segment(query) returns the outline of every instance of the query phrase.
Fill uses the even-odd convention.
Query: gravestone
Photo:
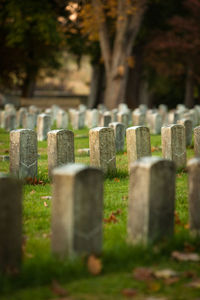
[[[27,112],[27,109],[25,107],[21,107],[17,112],[17,127],[23,127],[23,120],[24,116]]]
[[[0,272],[6,272],[12,274],[17,272],[20,266],[21,261],[22,257],[22,183],[18,180],[10,177],[0,172]]]
[[[19,129],[10,132],[10,172],[14,175],[20,178],[35,178],[37,175],[37,160],[38,156],[37,151],[37,136],[36,132],[33,131],[28,129]]]
[[[128,220],[128,238],[131,243],[147,243],[156,241],[173,235],[174,227],[175,192],[175,166],[174,162],[159,158],[160,157],[144,157],[132,164],[130,172],[129,197]]]
[[[124,124],[124,125],[126,129],[129,125],[129,114],[125,112],[120,112],[117,114],[117,118],[118,122]]]
[[[157,135],[161,133],[162,122],[162,118],[160,114],[156,112],[157,113],[152,113],[149,117],[150,132]]]
[[[111,172],[116,170],[116,155],[115,144],[114,131],[112,128],[106,127],[96,127],[98,128],[91,129],[89,132],[90,157],[90,163],[92,166],[99,167],[106,173],[107,172]]]
[[[141,112],[141,111],[137,109],[133,111],[132,114],[132,122],[134,126],[144,126],[145,124],[145,113]]]
[[[16,114],[10,113],[12,112],[6,112],[5,110],[4,121],[5,127],[4,127],[6,131],[10,131],[16,129],[17,125],[16,118]]]
[[[194,129],[194,149],[195,157],[200,157],[200,126],[199,126],[195,128]]]
[[[107,111],[103,113],[102,113],[100,117],[100,126],[103,127],[108,127],[109,125],[110,122],[111,124],[111,113]]]
[[[70,164],[56,169],[53,172],[53,188],[52,211],[52,251],[61,257],[68,255],[79,254],[100,254],[102,247],[102,231],[103,227],[102,223],[103,217],[103,178],[101,170],[78,164]]]
[[[67,113],[63,110],[60,109],[57,115],[57,128],[62,129],[67,129],[68,125],[68,117]]]
[[[130,169],[131,164],[140,158],[146,156],[151,156],[151,149],[150,132],[148,128],[143,126],[133,126],[135,127],[131,127],[126,130],[127,149],[128,163],[128,167],[129,171]]]
[[[38,141],[42,141],[47,140],[47,134],[51,129],[51,117],[49,115],[45,114],[39,114],[37,120],[37,129],[38,137]]]
[[[86,112],[86,118],[85,122],[87,127],[90,128],[94,128],[98,126],[99,118],[99,113],[97,109],[95,109],[89,110],[89,108]]]
[[[75,159],[74,154],[74,135],[72,131],[68,130],[60,129],[62,130],[53,130],[48,132],[48,171],[49,177],[51,177],[53,169],[64,164],[71,163],[73,163]]]
[[[192,121],[188,119],[180,119],[182,120],[178,120],[177,123],[177,124],[182,125],[185,127],[185,134],[186,142],[186,146],[190,146],[192,142],[192,131],[193,133],[192,127],[193,129]]]
[[[113,129],[114,131],[115,142],[116,152],[124,151],[125,134],[125,128],[124,124],[117,122],[113,122],[109,124],[109,127]]]
[[[27,113],[24,114],[23,119],[23,128],[28,129],[34,130],[35,128],[35,115],[27,112]]]
[[[194,158],[190,160],[189,161],[187,165],[188,172],[189,192],[189,225],[191,232],[192,232],[196,234],[200,234],[200,192],[199,194],[200,188],[200,158]]]
[[[172,160],[176,163],[176,167],[179,168],[185,167],[186,163],[186,146],[185,133],[185,129],[183,125],[179,125],[173,124],[162,127],[161,133],[162,143],[162,153],[163,157],[167,159]]]

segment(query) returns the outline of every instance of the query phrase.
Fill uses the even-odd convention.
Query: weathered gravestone
[[[107,111],[101,114],[99,122],[101,127],[108,127],[109,125],[110,122],[111,124],[111,113]]]
[[[28,129],[34,130],[35,128],[35,115],[30,113],[25,113],[23,116],[23,120],[22,125],[23,123],[23,128]]]
[[[62,130],[53,130],[48,132],[48,173],[50,178],[52,175],[52,170],[56,167],[69,163],[73,163],[75,159],[74,156],[74,134],[72,131],[68,130],[60,129]]]
[[[194,158],[189,161],[187,165],[188,171],[189,191],[189,225],[191,232],[195,233],[196,234],[200,234],[200,183],[200,158]]]
[[[53,172],[53,189],[52,212],[52,248],[53,252],[61,257],[74,254],[100,254],[102,247],[102,237],[103,199],[103,178],[101,170],[78,164],[71,164],[55,169]]]
[[[196,127],[194,129],[194,152],[196,157],[200,157],[200,126]]]
[[[18,129],[20,130],[15,130],[10,132],[10,172],[14,175],[20,178],[35,178],[37,175],[37,160],[38,156],[37,151],[37,137],[36,132],[33,131],[28,129]]]
[[[161,132],[162,122],[162,118],[160,114],[156,112],[157,113],[153,113],[149,116],[149,120],[150,132],[153,134],[160,134]]]
[[[114,130],[115,142],[116,152],[124,151],[125,134],[125,128],[124,124],[117,122],[113,122],[109,124],[109,127],[113,129]]]
[[[175,190],[175,166],[174,162],[159,158],[160,157],[144,157],[132,164],[130,172],[129,197],[128,220],[128,238],[131,243],[144,243],[153,242],[173,235],[174,227]]]
[[[68,125],[68,115],[65,111],[60,109],[58,112],[57,117],[57,128],[62,129],[67,129]]]
[[[132,122],[134,126],[144,126],[146,121],[146,117],[145,113],[141,112],[139,109],[135,109],[132,113]]]
[[[127,149],[128,163],[128,168],[130,171],[130,167],[133,162],[142,157],[147,156],[151,156],[151,150],[150,133],[148,128],[143,126],[133,126],[135,127],[131,127],[126,130]]]
[[[23,127],[23,118],[26,113],[27,113],[27,109],[25,107],[21,107],[17,112],[17,127]]]
[[[125,112],[119,112],[117,115],[118,122],[124,124],[125,127],[127,128],[129,124],[129,114]]]
[[[37,123],[37,129],[38,137],[38,141],[42,141],[47,140],[47,134],[51,129],[51,117],[49,115],[45,114],[40,114],[39,116],[38,114]]]
[[[185,167],[186,163],[186,148],[185,133],[185,129],[183,125],[179,125],[173,124],[174,125],[170,125],[162,127],[161,133],[162,141],[162,153],[163,157],[167,159],[172,160],[176,163],[176,167],[179,168]]]
[[[90,163],[92,166],[99,167],[106,173],[107,172],[111,172],[116,170],[116,155],[115,144],[114,131],[112,128],[106,127],[96,127],[98,128],[91,129],[89,132],[89,136],[90,156]]]
[[[18,179],[11,178],[4,174],[0,172],[0,272],[5,272],[13,274],[17,272],[21,262],[22,254],[22,184]]]
[[[192,131],[193,133],[192,127],[193,129],[192,121],[188,119],[180,119],[182,120],[178,120],[177,123],[177,124],[182,125],[185,127],[185,134],[186,142],[186,146],[190,146],[192,142]]]

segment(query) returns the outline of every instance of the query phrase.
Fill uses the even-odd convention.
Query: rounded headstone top
[[[91,167],[87,165],[81,164],[70,163],[72,164],[67,164],[60,167],[55,168],[53,171],[53,175],[71,175],[71,176],[76,174],[84,170],[90,169],[91,170],[99,171],[101,174],[102,172],[100,168]]]

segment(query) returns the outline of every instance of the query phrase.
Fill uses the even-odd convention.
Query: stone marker
[[[162,118],[160,114],[156,112],[157,113],[152,113],[149,117],[150,132],[157,135],[161,133],[162,122]]]
[[[102,114],[100,117],[100,126],[103,127],[108,127],[109,125],[110,122],[111,124],[111,113],[107,111],[103,113]]]
[[[129,197],[128,220],[128,238],[131,243],[144,243],[153,242],[173,235],[174,227],[175,190],[175,166],[174,162],[159,158],[160,157],[144,157],[132,164],[130,172]]]
[[[98,126],[99,118],[99,111],[96,109],[91,109],[93,110],[88,109],[86,112],[86,126],[89,128],[94,128]]]
[[[183,125],[179,125],[173,124],[162,127],[161,133],[162,141],[162,153],[163,157],[167,159],[172,160],[176,163],[176,167],[179,168],[185,167],[186,163],[186,148],[185,133],[185,129]]]
[[[23,128],[25,129],[29,129],[34,130],[35,128],[35,115],[30,113],[25,113],[23,116]]]
[[[200,157],[200,126],[199,126],[195,128],[194,129],[194,152],[196,157]]]
[[[103,203],[103,176],[101,170],[78,164],[70,164],[56,169],[53,172],[53,188],[52,211],[52,248],[53,252],[61,257],[74,254],[100,254],[102,247],[102,237]]]
[[[67,129],[68,125],[68,115],[65,111],[60,109],[57,115],[57,128],[62,129]]]
[[[146,119],[145,115],[146,114],[142,112],[138,109],[135,109],[132,113],[132,122],[134,126],[144,126],[145,124]]]
[[[177,124],[182,125],[185,127],[185,134],[186,142],[186,146],[190,146],[192,142],[192,127],[193,129],[192,121],[188,119],[180,119],[182,120],[178,120],[177,123]]]
[[[120,112],[117,114],[117,118],[118,122],[124,124],[125,127],[127,128],[129,124],[129,114],[125,112]]]
[[[24,116],[27,112],[27,109],[25,107],[21,107],[17,112],[17,127],[23,127],[23,120]]]
[[[125,125],[121,123],[117,122],[113,122],[108,125],[110,126],[108,127],[113,128],[114,131],[115,141],[116,152],[124,151],[125,134]]]
[[[0,272],[4,272],[11,273],[17,272],[21,262],[22,254],[22,185],[20,181],[16,179],[8,177],[8,176],[0,172]]]
[[[90,149],[88,148],[81,148],[77,150],[78,154],[82,154],[80,155],[84,154],[88,156],[90,155]]]
[[[47,140],[47,133],[50,131],[51,127],[51,117],[49,115],[45,114],[39,114],[37,120],[37,127],[38,137],[38,141],[42,141]]]
[[[4,121],[5,127],[4,127],[6,131],[10,131],[16,129],[17,122],[16,121],[16,115],[10,112],[6,112],[5,110]]]
[[[62,130],[53,130],[48,132],[48,173],[50,178],[52,175],[52,170],[57,167],[63,165],[63,164],[72,163],[75,161],[74,152],[74,134],[72,131],[68,130],[60,129]]]
[[[114,131],[112,128],[106,127],[96,127],[98,128],[91,129],[89,132],[90,157],[90,163],[92,166],[99,167],[106,173],[111,171],[111,172],[116,170],[116,155],[115,144]]]
[[[131,164],[140,158],[146,156],[151,156],[151,147],[150,136],[150,132],[148,128],[143,126],[133,126],[135,127],[131,127],[126,130],[127,149],[128,163],[128,167],[130,171],[130,168]]]
[[[20,178],[35,178],[37,175],[37,160],[38,156],[37,151],[37,133],[29,129],[19,129],[10,132],[10,172],[14,175]]]
[[[200,158],[194,158],[190,160],[189,161],[187,165],[188,172],[189,192],[189,226],[191,231],[196,234],[200,234],[200,192],[199,194],[200,188]]]

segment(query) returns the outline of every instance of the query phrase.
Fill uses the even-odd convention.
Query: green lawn
[[[23,213],[24,255],[22,267],[19,273],[8,276],[0,276],[0,299],[12,300],[17,299],[21,300],[36,299],[89,299],[124,299],[128,298],[137,299],[199,299],[200,291],[200,281],[192,288],[189,283],[200,278],[200,262],[178,262],[171,258],[171,252],[176,251],[186,251],[199,252],[200,240],[189,237],[188,226],[188,204],[187,175],[186,171],[177,173],[175,238],[169,241],[166,240],[159,244],[144,248],[140,246],[132,247],[126,243],[126,226],[129,179],[127,169],[127,157],[126,152],[117,155],[117,173],[113,176],[106,176],[104,184],[104,219],[108,218],[111,214],[116,212],[116,222],[104,222],[104,235],[103,252],[101,257],[102,271],[98,276],[91,275],[87,268],[87,257],[68,259],[61,261],[52,256],[50,244],[51,199],[42,199],[43,196],[51,196],[51,186],[47,176],[47,142],[38,142],[39,160],[39,177],[45,185],[24,185]],[[135,279],[133,275],[133,270],[139,267],[147,267],[153,270],[171,269],[178,272],[177,281],[152,278],[143,280]],[[85,155],[78,155],[77,148],[89,148],[88,129],[75,131],[75,140],[76,162],[89,164],[89,157]],[[9,134],[0,129],[0,154],[8,154],[9,148]],[[161,156],[161,136],[151,136],[153,155]],[[0,172],[9,172],[9,162],[0,162]],[[187,149],[188,159],[194,156],[193,149]],[[69,296],[65,296],[61,291],[61,286],[68,291]],[[51,284],[53,280],[57,282],[58,288]]]

